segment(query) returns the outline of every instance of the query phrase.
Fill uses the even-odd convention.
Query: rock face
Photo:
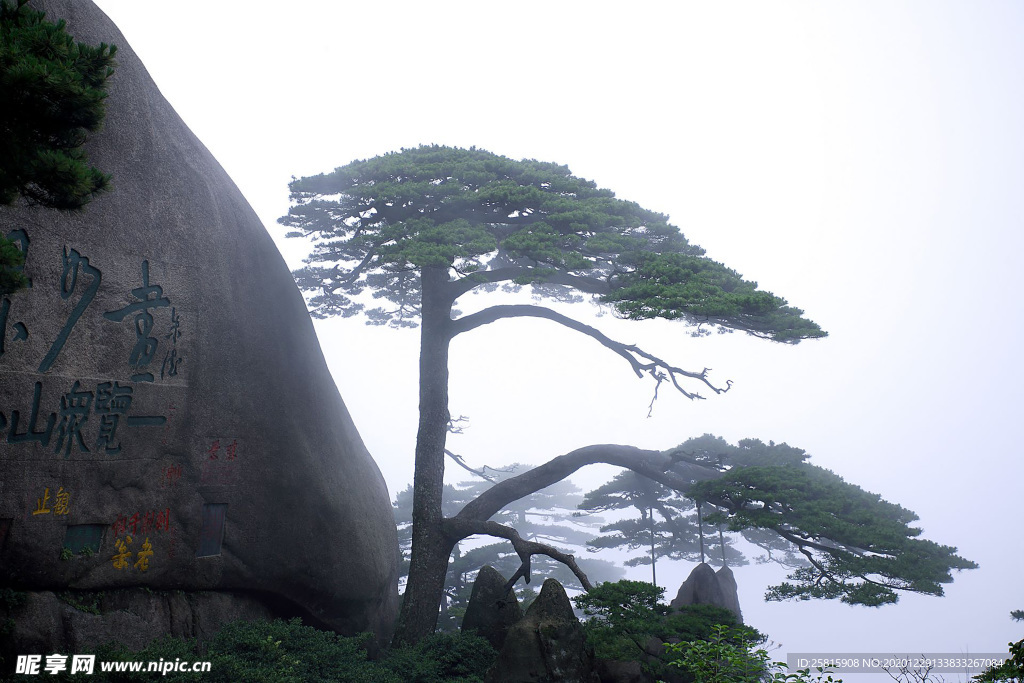
[[[717,574],[707,563],[700,563],[691,573],[681,586],[670,606],[677,609],[687,605],[702,604],[717,606],[729,610],[735,614],[738,620],[742,621],[738,598],[736,581],[729,567],[723,567]]]
[[[738,597],[738,586],[735,578],[731,570],[728,566],[724,566],[716,572],[719,585],[722,591],[724,600],[723,607],[735,614],[739,622],[743,623],[742,615]]]
[[[601,683],[653,683],[654,679],[650,676],[644,673],[640,661],[624,661],[597,659],[595,668]]]
[[[52,592],[19,592],[16,606],[0,607],[0,618],[16,620],[18,626],[17,643],[0,643],[0,656],[8,663],[13,662],[19,653],[65,653],[86,652],[97,643],[114,642],[134,650],[144,648],[154,632],[204,641],[214,636],[222,625],[238,619],[271,618],[277,614],[256,596],[248,593],[163,591],[144,591],[140,589],[123,589],[106,592],[63,592],[59,597]]]
[[[486,683],[600,683],[594,669],[593,652],[586,646],[582,626],[572,610],[571,604],[562,586],[552,578],[544,582],[538,597],[530,606],[525,616],[510,629],[496,662],[487,675]]]
[[[378,469],[365,448],[327,369],[302,298],[268,234],[231,180],[170,107],[112,22],[89,0],[34,1],[53,20],[66,19],[69,32],[82,42],[119,46],[103,130],[92,135],[86,149],[93,164],[113,176],[113,190],[74,214],[32,207],[0,208],[0,231],[22,245],[31,287],[0,300],[0,588],[105,591],[134,588],[237,596],[345,633],[370,630],[386,637],[397,611],[397,540],[388,493]],[[150,618],[151,635],[159,635],[172,616]]]
[[[499,572],[489,565],[485,565],[480,571],[474,583],[470,599],[462,624],[462,631],[474,630],[482,637],[488,640],[495,649],[500,652],[505,641],[508,629],[522,618],[522,610],[513,589],[507,595],[504,589],[506,580]]]

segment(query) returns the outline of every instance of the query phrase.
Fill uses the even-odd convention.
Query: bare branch
[[[578,566],[573,555],[561,551],[551,546],[522,538],[516,529],[491,521],[456,518],[443,520],[445,533],[460,539],[473,535],[487,535],[509,540],[521,560],[521,566],[505,585],[505,592],[511,589],[521,576],[526,583],[530,583],[531,559],[533,555],[545,555],[566,565],[580,581],[585,590],[589,591],[593,587],[587,576]]]
[[[462,426],[464,423],[468,426],[469,419],[467,416],[461,415],[456,418],[449,418],[447,428],[448,433],[457,435],[463,433],[466,427]]]
[[[661,372],[650,373],[656,382],[651,402],[650,401],[647,417],[649,418],[652,416],[654,405],[658,397],[658,391],[662,382],[666,379],[666,375]]]
[[[493,483],[497,480],[487,475],[481,470],[477,470],[472,468],[464,461],[463,457],[456,454],[446,448],[444,452],[461,467],[471,473],[485,480]]]
[[[672,365],[634,345],[628,345],[611,339],[597,329],[548,308],[530,305],[497,305],[452,321],[451,337],[499,320],[517,317],[534,317],[553,321],[592,338],[627,361],[637,376],[642,378],[645,373],[651,376],[659,384],[667,378],[682,395],[692,399],[704,399],[701,395],[685,390],[678,381],[681,376],[701,382],[717,394],[725,393],[733,385],[730,379],[724,388],[716,387],[708,378],[709,368],[698,371],[688,371]]]

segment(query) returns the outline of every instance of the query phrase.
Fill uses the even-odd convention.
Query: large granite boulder
[[[135,651],[149,644],[154,632],[203,642],[213,637],[224,624],[241,619],[247,620],[279,616],[259,596],[246,592],[154,591],[150,589],[133,588],[107,591],[22,592],[12,596],[13,600],[0,601],[0,622],[17,623],[16,642],[6,642],[0,637],[0,657],[7,663],[14,662],[17,655],[27,653],[81,653],[90,651],[98,643],[113,642]]]
[[[727,566],[723,566],[716,573],[719,585],[722,591],[724,601],[721,606],[733,613],[736,617],[739,623],[743,623],[742,615],[738,595],[738,585],[731,569]]]
[[[286,266],[258,218],[227,175],[166,102],[114,24],[90,0],[40,0],[33,3],[53,19],[66,19],[69,32],[82,42],[117,44],[117,69],[111,81],[105,125],[86,145],[91,162],[113,176],[113,189],[76,214],[32,207],[0,208],[0,231],[22,245],[31,287],[0,300],[0,585],[28,591],[62,590],[109,591],[136,587],[190,593],[190,615],[206,614],[204,603],[242,594],[277,613],[300,614],[309,622],[348,633],[370,630],[385,637],[397,610],[397,540],[388,493],[378,469],[363,445],[326,366],[303,301]],[[174,618],[170,613],[138,621],[137,627],[158,636]],[[42,596],[36,612],[55,613]]]
[[[562,586],[555,579],[547,579],[535,601],[529,607],[525,616],[510,629],[495,664],[485,679],[487,683],[599,683],[598,675],[594,670],[594,653],[586,644],[583,629]]]
[[[697,565],[681,586],[676,596],[670,603],[670,607],[678,609],[684,606],[698,604],[710,605],[726,609],[734,613],[739,621],[742,622],[738,598],[736,581],[730,569],[723,567],[717,574],[709,564],[702,563]]]
[[[499,572],[489,565],[485,565],[479,572],[475,580],[461,628],[463,632],[473,631],[490,642],[496,651],[500,651],[505,641],[509,629],[523,617],[522,610],[514,590],[505,591],[506,580]]]

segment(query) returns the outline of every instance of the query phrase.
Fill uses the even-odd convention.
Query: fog
[[[543,4],[290,2],[142,3],[131,0],[99,0],[147,66],[163,93],[236,181],[294,267],[304,252],[274,221],[288,210],[287,181],[378,154],[426,143],[479,147],[510,157],[555,161],[651,210],[663,212],[710,255],[798,306],[831,336],[787,347],[737,333],[693,339],[684,326],[664,321],[627,322],[606,314],[589,321],[616,340],[632,342],[687,369],[713,368],[714,380],[736,382],[729,393],[695,402],[664,390],[648,419],[652,387],[600,344],[541,320],[504,321],[477,330],[452,344],[451,413],[470,417],[470,428],[449,443],[473,465],[543,461],[589,443],[621,443],[662,450],[704,433],[788,443],[811,452],[813,462],[918,513],[925,538],[956,547],[981,568],[956,575],[942,598],[905,595],[897,605],[874,609],[819,602],[764,604],[763,591],[785,572],[756,564],[736,569],[745,619],[783,645],[774,653],[1001,652],[1022,634],[1008,613],[1023,606],[1020,488],[1024,473],[1019,446],[1024,368],[1019,351],[1024,315],[1018,292],[1024,216],[1024,6],[1016,2],[680,3],[632,8],[610,3]],[[410,483],[416,419],[417,332],[367,327],[353,319],[316,322],[324,354],[354,419],[393,494]],[[658,563],[659,582],[673,594],[693,565]],[[582,486],[600,484],[613,469],[583,474]],[[459,309],[482,307],[485,300],[468,295]],[[630,577],[648,579],[650,568],[636,568]],[[889,678],[841,674],[848,681]],[[575,308],[580,318],[600,311]]]

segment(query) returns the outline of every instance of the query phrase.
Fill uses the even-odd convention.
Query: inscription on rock
[[[188,316],[172,302],[171,293],[152,276],[157,269],[166,280],[182,277],[165,263],[154,268],[149,258],[137,256],[139,283],[121,283],[97,266],[107,260],[123,262],[123,256],[104,256],[102,250],[35,238],[23,227],[6,232],[25,255],[31,288],[3,297],[0,306],[0,377],[7,389],[0,404],[0,438],[9,446],[4,455],[41,457],[43,449],[66,459],[83,456],[145,457],[149,450],[143,446],[157,439],[166,444],[171,403],[161,400],[161,384],[187,388]],[[40,320],[31,332],[24,319]],[[126,351],[119,359],[113,350],[120,347]],[[109,310],[98,310],[97,304],[104,304]],[[99,340],[102,354],[94,347]]]

